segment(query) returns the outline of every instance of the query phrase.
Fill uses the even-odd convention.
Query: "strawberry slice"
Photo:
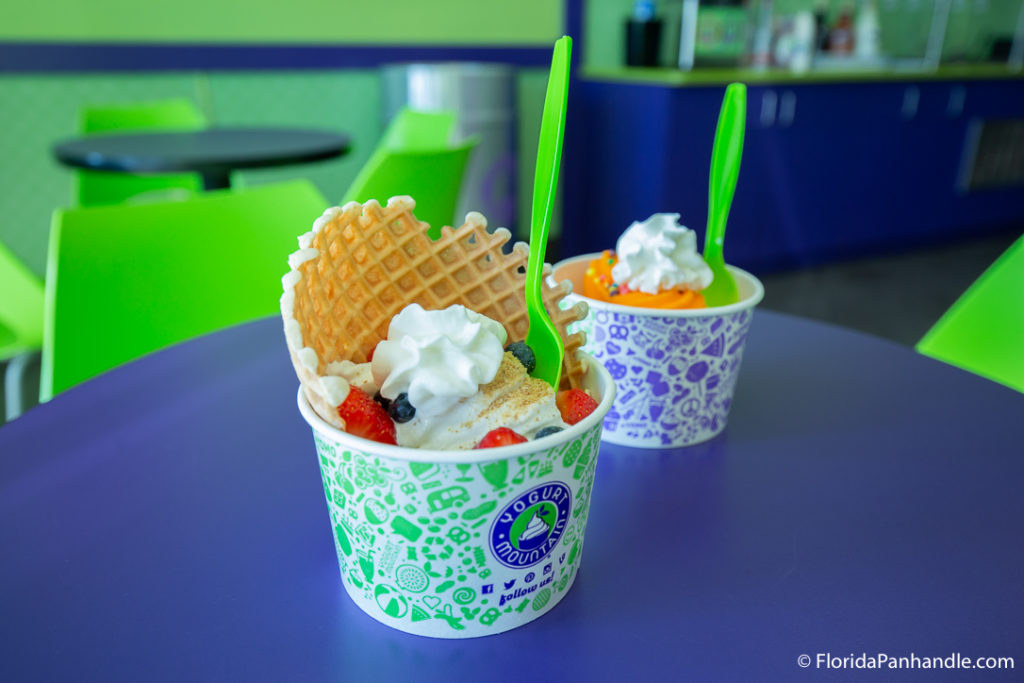
[[[352,385],[346,399],[338,408],[338,414],[346,423],[346,432],[367,439],[383,443],[397,445],[395,425],[383,407],[362,390]]]
[[[486,434],[474,448],[476,449],[496,447],[511,445],[528,441],[525,437],[506,427],[501,427],[490,431]]]
[[[589,415],[597,408],[598,404],[594,399],[581,389],[570,389],[558,392],[556,396],[556,404],[564,422],[570,425],[574,425]]]

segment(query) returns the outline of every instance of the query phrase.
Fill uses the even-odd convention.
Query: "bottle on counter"
[[[850,5],[844,4],[840,10],[836,21],[829,33],[829,51],[836,55],[851,55],[854,49],[854,31],[853,12]]]
[[[758,69],[766,69],[772,64],[773,13],[772,0],[760,0],[751,51],[751,65]]]
[[[697,33],[697,26],[700,0],[682,0],[679,47],[677,65],[682,70],[691,70],[695,64],[695,56]]]
[[[655,67],[659,65],[659,58],[662,23],[661,19],[655,16],[654,3],[650,0],[635,0],[632,12],[626,23],[626,62],[628,66]]]
[[[701,0],[697,12],[697,23],[694,41],[694,63],[698,66],[739,66],[750,50],[749,42],[750,24],[749,13],[742,0]]]
[[[878,13],[874,0],[864,0],[861,5],[857,16],[855,30],[855,52],[857,57],[866,60],[872,60],[877,59],[880,53],[880,25]]]
[[[794,17],[792,35],[792,44],[788,66],[793,72],[803,73],[809,70],[813,61],[815,49],[815,18],[810,11],[804,10],[797,13]]]
[[[814,7],[815,37],[815,46],[816,52],[821,53],[827,52],[829,48],[829,34],[827,4],[824,0],[817,0]]]

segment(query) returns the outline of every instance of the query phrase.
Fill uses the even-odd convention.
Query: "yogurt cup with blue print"
[[[743,350],[756,305],[763,299],[764,287],[754,275],[729,265],[739,291],[739,302],[725,306],[707,307],[700,292],[710,283],[712,274],[697,252],[694,232],[678,224],[678,214],[656,214],[646,221],[633,223],[617,242],[615,251],[587,254],[561,261],[554,266],[553,279],[573,282],[573,293],[566,297],[566,303],[583,301],[589,305],[589,314],[579,325],[588,340],[583,348],[606,368],[618,386],[616,401],[604,420],[603,439],[612,443],[641,448],[678,448],[709,440],[725,429],[741,365]]]
[[[541,295],[571,356],[563,366],[564,385],[557,389],[529,375],[534,358],[522,341],[528,324],[523,283],[528,247],[521,243],[505,254],[508,230],[487,231],[484,217],[471,213],[462,228],[443,228],[439,241],[427,238],[427,225],[414,219],[412,198],[398,196],[383,207],[374,201],[329,209],[299,241],[299,250],[290,257],[281,302],[285,338],[300,384],[297,407],[313,433],[342,582],[352,601],[371,618],[406,633],[441,638],[468,638],[499,633],[526,624],[549,611],[569,592],[579,568],[603,421],[614,400],[615,384],[603,366],[578,350],[583,336],[567,330],[586,315],[585,305],[559,307],[571,286],[546,284]]]

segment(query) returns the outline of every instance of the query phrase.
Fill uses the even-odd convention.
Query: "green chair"
[[[480,140],[475,137],[453,144],[446,142],[455,119],[451,112],[434,113],[414,112],[402,110],[382,136],[381,141],[344,195],[341,204],[351,201],[364,202],[370,198],[383,202],[395,195],[411,195],[416,202],[415,216],[430,225],[430,237],[438,239],[442,225],[461,225],[461,219],[456,224],[454,213],[470,153]]]
[[[198,130],[206,127],[205,118],[189,99],[169,99],[127,105],[88,107],[81,114],[80,131],[87,134],[98,133],[155,131],[166,130]],[[202,190],[201,178],[196,174],[176,174],[138,175],[108,171],[83,171],[77,171],[77,199],[80,206],[110,205],[132,200],[161,199],[176,196],[185,196]]]
[[[0,360],[4,360],[24,351],[38,350],[41,346],[43,337],[43,282],[0,242],[0,325]]]
[[[329,204],[309,181],[299,180],[236,191],[225,190],[199,194],[187,200],[58,210],[53,215],[48,255],[40,399],[44,400],[113,367],[176,342],[279,311],[282,276],[288,271],[287,256],[298,248],[297,237],[308,231]]]
[[[23,412],[26,403],[25,376],[26,368],[37,361],[43,338],[43,310],[44,292],[43,283],[4,245],[0,243],[0,363],[6,363],[4,378],[4,392],[5,420],[13,419]]]
[[[395,150],[432,149],[449,146],[456,121],[456,113],[450,110],[432,111],[420,111],[403,107],[394,117],[381,138],[382,146]]]
[[[982,274],[925,335],[916,346],[916,351],[1024,392],[1024,235],[1013,244]]]

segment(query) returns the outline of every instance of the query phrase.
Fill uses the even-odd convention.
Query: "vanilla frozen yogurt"
[[[398,443],[403,446],[441,450],[472,449],[487,433],[500,427],[506,427],[529,439],[535,438],[537,433],[547,427],[568,428],[557,407],[554,391],[545,381],[528,376],[524,367],[511,353],[503,352],[499,369],[492,381],[479,387],[479,391],[455,403],[442,414],[431,416],[421,415],[419,411],[411,421],[396,425]]]
[[[539,431],[548,427],[567,428],[556,403],[554,390],[544,381],[530,377],[522,363],[512,354],[503,350],[507,335],[500,323],[460,305],[454,305],[442,310],[425,310],[418,304],[410,304],[392,319],[387,338],[378,343],[370,363],[340,361],[327,366],[328,377],[321,378],[322,385],[339,403],[343,401],[350,383],[372,396],[379,391],[384,398],[394,401],[403,393],[416,412],[411,420],[395,424],[397,444],[408,447],[442,450],[472,449],[488,432],[504,426],[527,438],[534,438]]]

